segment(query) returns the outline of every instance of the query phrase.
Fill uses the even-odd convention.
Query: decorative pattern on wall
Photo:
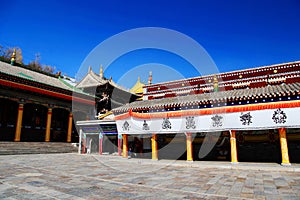
[[[129,123],[126,121],[125,121],[122,127],[123,131],[129,131],[130,127]]]
[[[170,118],[163,118],[162,129],[171,129],[172,128],[171,123],[169,119]]]
[[[242,125],[250,125],[252,122],[252,117],[250,113],[250,112],[246,113],[241,113],[240,120],[242,123]]]
[[[145,119],[143,125],[142,130],[150,130],[150,128],[147,122],[146,121]]]
[[[287,117],[286,113],[279,108],[278,110],[277,108],[276,112],[275,110],[272,118],[273,120],[276,124],[280,124],[283,123],[283,125],[286,121]]]
[[[186,129],[195,129],[196,127],[195,117],[193,116],[189,116],[187,117],[186,118]]]
[[[220,127],[224,124],[222,124],[223,117],[219,115],[214,115],[216,116],[211,117],[212,121],[212,126],[215,127]]]

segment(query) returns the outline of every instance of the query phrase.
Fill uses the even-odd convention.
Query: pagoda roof
[[[77,88],[81,88],[96,87],[100,85],[104,85],[108,83],[110,81],[103,77],[100,78],[100,76],[92,71],[90,67],[89,70],[85,77],[76,85]]]
[[[230,103],[236,104],[241,104],[241,101],[246,101],[247,104],[255,103],[255,101],[263,102],[270,99],[274,99],[275,102],[276,99],[280,100],[286,97],[287,99],[291,96],[297,96],[299,99],[300,91],[300,81],[295,83],[276,85],[268,85],[264,87],[252,88],[240,89],[223,91],[208,93],[196,94],[185,96],[180,96],[160,99],[156,99],[140,101],[133,102],[120,107],[113,110],[114,114],[127,112],[131,110],[134,111],[152,110],[178,107],[193,106],[205,105],[210,106],[222,106],[231,105]]]
[[[136,94],[124,88],[113,81],[112,78],[108,79],[103,76],[101,76],[92,71],[92,70],[93,69],[89,68],[88,72],[84,78],[76,85],[76,88],[82,89],[85,88],[102,86],[103,85],[108,84],[120,90],[126,92],[124,93],[129,93],[132,95],[138,96]]]
[[[144,84],[140,81],[140,77],[138,77],[138,79],[134,86],[130,89],[131,92],[136,94],[140,94],[143,93],[143,87],[146,85]]]

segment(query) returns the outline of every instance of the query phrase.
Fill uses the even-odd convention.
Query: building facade
[[[128,146],[127,142],[128,136],[135,136],[141,138],[146,136],[151,137],[152,149],[152,159],[164,158],[165,153],[169,156],[176,154],[175,159],[180,158],[190,160],[229,160],[233,163],[240,161],[277,162],[288,166],[291,162],[299,162],[300,140],[300,122],[298,118],[300,111],[300,61],[292,62],[211,75],[148,85],[144,87],[143,101],[130,103],[113,110],[119,134],[123,135],[123,157],[128,156]]]
[[[78,134],[75,128],[73,117],[77,116],[78,119],[86,119],[89,114],[88,109],[84,109],[95,105],[95,97],[78,90],[59,75],[54,75],[44,74],[30,69],[15,65],[14,61],[11,64],[0,61],[0,141],[20,141],[71,142],[78,142]],[[76,102],[83,109],[77,110],[72,109],[72,102]]]

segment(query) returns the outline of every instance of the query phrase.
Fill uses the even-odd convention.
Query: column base
[[[158,159],[150,159],[153,161],[158,161]]]
[[[194,160],[185,160],[188,162],[194,162]]]
[[[281,163],[281,166],[291,166],[291,163]]]
[[[239,162],[231,162],[231,164],[235,165],[239,164]]]

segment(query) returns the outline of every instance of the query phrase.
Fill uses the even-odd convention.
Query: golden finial
[[[16,57],[16,48],[14,48],[11,58],[11,65],[15,65]]]
[[[100,71],[99,75],[102,80],[104,76],[103,67],[101,63],[100,67]]]
[[[216,75],[214,75],[214,79],[213,84],[214,88],[214,92],[218,92],[219,90],[218,84],[218,80]]]
[[[152,84],[152,71],[149,72],[148,85],[150,85]]]

